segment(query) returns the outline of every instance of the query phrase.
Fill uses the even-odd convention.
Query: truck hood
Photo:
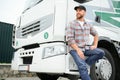
[[[48,1],[46,0],[42,2],[42,5],[41,3],[31,8],[21,15],[21,22],[20,27],[17,28],[16,32],[15,47],[16,48],[21,48],[23,46],[34,44],[38,43],[42,43],[52,41],[53,37],[53,27],[54,19],[53,21],[54,17],[54,2],[52,1]],[[48,6],[43,6],[46,5]]]
[[[120,41],[120,28],[118,27],[107,27],[99,26],[95,26],[96,29],[99,35],[100,36],[109,37],[111,40]]]

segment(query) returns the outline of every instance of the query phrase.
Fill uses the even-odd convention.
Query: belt
[[[80,47],[79,45],[79,47],[82,51],[89,50],[91,45],[85,45],[84,47]]]

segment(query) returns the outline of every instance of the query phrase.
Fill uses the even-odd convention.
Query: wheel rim
[[[104,58],[102,59],[97,62],[96,61],[95,67],[96,67],[95,71],[97,78],[97,80],[109,80],[112,74],[112,67],[110,63],[107,58]]]

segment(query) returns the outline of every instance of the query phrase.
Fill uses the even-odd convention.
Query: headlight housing
[[[43,57],[44,58],[46,58],[59,55],[64,54],[66,53],[66,49],[65,45],[55,45],[57,46],[53,46],[44,48]]]

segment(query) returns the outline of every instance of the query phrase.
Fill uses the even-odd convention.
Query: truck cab
[[[120,18],[119,20],[120,14],[120,10],[119,12],[120,6],[119,6],[120,1],[106,0],[27,0],[25,8],[23,12],[16,22],[13,32],[13,46],[16,50],[14,53],[12,61],[12,69],[14,70],[23,71],[34,72],[43,80],[56,80],[60,76],[64,76],[69,78],[72,80],[78,80],[80,77],[77,67],[73,59],[69,53],[69,51],[65,33],[66,27],[69,23],[71,21],[76,19],[74,7],[79,5],[83,5],[85,6],[87,10],[85,19],[95,27],[98,32],[99,36],[99,40],[98,47],[104,50],[106,54],[105,55],[102,59],[98,61],[91,67],[88,66],[88,70],[90,74],[92,80],[115,80],[120,71],[118,67],[120,62],[119,58],[120,50]],[[92,44],[93,40],[92,36],[90,36],[90,44]]]

